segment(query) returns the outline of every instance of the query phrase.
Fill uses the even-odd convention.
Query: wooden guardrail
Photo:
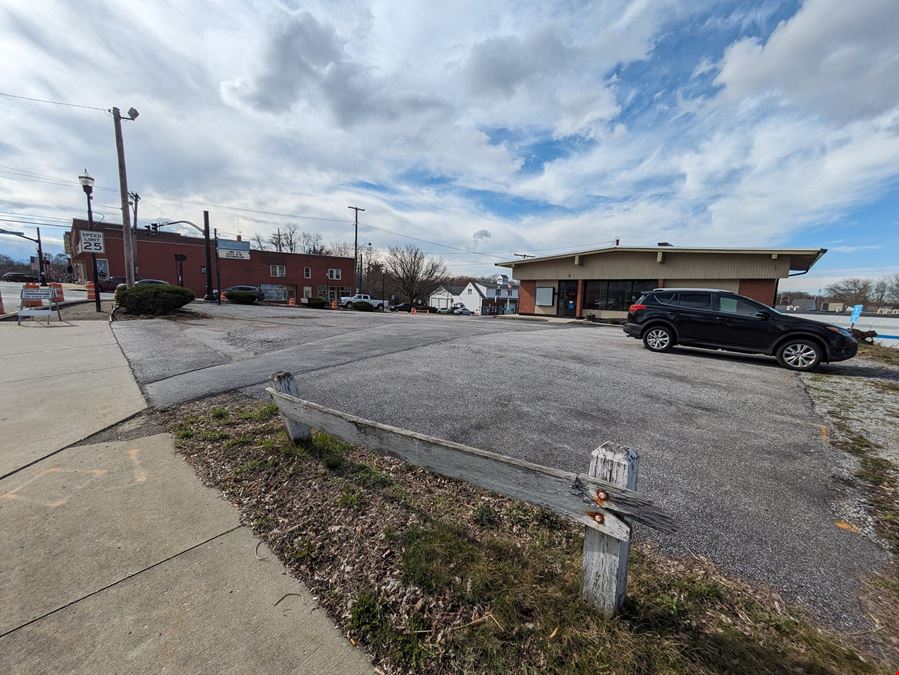
[[[638,456],[632,449],[607,442],[592,452],[589,471],[578,474],[509,457],[361,418],[301,399],[296,381],[291,374],[283,371],[272,375],[272,386],[266,389],[277,406],[290,438],[296,442],[311,438],[310,427],[336,436],[347,442],[398,457],[408,463],[450,477],[463,480],[500,494],[548,508],[585,526],[582,597],[609,617],[620,608],[625,593],[631,524],[634,520],[664,531],[674,530],[673,520],[649,500],[636,494]]]

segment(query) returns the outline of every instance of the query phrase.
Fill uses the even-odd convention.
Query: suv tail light
[[[647,309],[647,307],[645,304],[641,304],[637,303],[638,304],[632,304],[629,308],[629,312],[634,312]]]

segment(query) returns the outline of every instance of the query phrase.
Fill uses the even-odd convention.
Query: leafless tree
[[[344,257],[353,257],[353,245],[344,241],[337,241],[331,243],[328,249],[330,251],[330,255]]]
[[[873,283],[871,279],[857,278],[847,278],[830,285],[826,288],[826,292],[831,300],[848,305],[863,304],[867,303],[870,298],[872,293]]]
[[[894,304],[899,305],[899,273],[895,273],[884,278],[887,287],[886,300]]]
[[[302,232],[300,235],[300,249],[302,253],[313,255],[328,255],[328,249],[324,243],[321,234],[312,232]]]
[[[425,297],[444,281],[447,276],[447,268],[444,259],[428,258],[421,249],[411,243],[401,247],[391,247],[385,261],[386,268],[395,281],[403,298],[409,302],[413,302],[417,299]]]
[[[265,240],[260,233],[256,233],[251,239],[251,244],[259,250],[266,250],[269,242]]]
[[[280,229],[283,250],[292,253],[297,253],[301,247],[301,234],[298,228],[295,224],[289,223]]]
[[[280,228],[279,228],[269,236],[269,241],[276,252],[283,252],[285,248],[285,244],[284,237]]]
[[[889,289],[889,285],[886,278],[875,281],[871,294],[871,301],[874,306],[878,308],[884,306]]]

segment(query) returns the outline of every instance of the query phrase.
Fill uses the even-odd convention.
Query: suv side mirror
[[[762,319],[768,319],[772,316],[771,313],[765,310],[761,310],[757,312],[756,311],[755,318]]]

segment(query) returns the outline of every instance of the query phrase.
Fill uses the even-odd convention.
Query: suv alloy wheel
[[[661,325],[657,325],[649,328],[643,335],[643,342],[646,348],[655,352],[662,352],[667,351],[673,346],[674,338],[671,329]]]
[[[822,356],[820,347],[810,340],[806,339],[790,339],[783,343],[778,349],[776,355],[778,361],[782,366],[792,370],[803,371],[808,371],[813,369],[820,363]]]

